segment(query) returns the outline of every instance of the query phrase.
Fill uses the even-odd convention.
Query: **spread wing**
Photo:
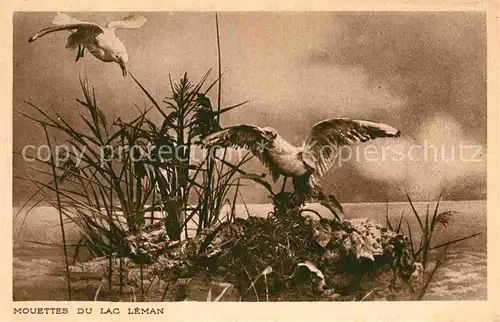
[[[203,140],[205,146],[210,147],[229,147],[244,148],[250,150],[254,156],[256,156],[270,171],[275,179],[279,176],[276,172],[274,164],[270,158],[268,149],[266,147],[272,144],[268,140],[263,129],[252,125],[238,125],[231,127],[216,132],[209,135]]]
[[[141,27],[147,20],[144,16],[140,16],[132,14],[125,17],[124,17],[120,20],[115,21],[111,21],[106,24],[106,27],[113,29],[136,29]]]
[[[320,122],[314,125],[309,135],[302,148],[303,152],[302,156],[305,163],[315,170],[314,176],[321,177],[332,167],[340,147],[368,141],[368,140],[385,137],[399,137],[400,131],[388,125],[364,120],[336,119],[328,119]]]
[[[55,25],[59,25],[59,26],[63,25],[78,24],[86,23],[88,22],[82,21],[81,21],[64,13],[62,13],[58,12],[54,18],[52,22]]]
[[[58,13],[53,20],[53,22],[56,26],[43,29],[38,32],[29,39],[29,42],[32,42],[45,35],[54,32],[64,30],[74,31],[73,32],[68,39],[67,48],[76,48],[80,44],[84,43],[88,39],[96,36],[103,32],[103,29],[98,24],[87,22],[80,21],[74,18],[62,13]]]

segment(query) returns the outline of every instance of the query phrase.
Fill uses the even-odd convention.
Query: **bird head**
[[[265,136],[269,141],[273,141],[277,138],[278,134],[275,129],[268,127],[263,128],[263,129]]]
[[[124,77],[127,76],[127,70],[128,56],[127,52],[123,51],[123,52],[116,53],[114,57],[115,60],[119,65],[122,70],[122,72]]]

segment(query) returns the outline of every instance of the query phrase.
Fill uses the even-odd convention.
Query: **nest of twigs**
[[[337,299],[349,299],[365,295],[374,284],[366,280],[380,281],[381,275],[385,284],[383,288],[389,288],[393,284],[397,284],[408,280],[414,270],[414,262],[407,239],[402,236],[368,220],[344,221],[322,219],[318,221],[309,216],[296,203],[291,209],[279,204],[281,212],[270,213],[266,218],[256,217],[235,220],[204,231],[197,236],[178,245],[164,258],[183,257],[189,268],[182,277],[196,276],[202,272],[205,278],[225,281],[234,285],[238,290],[242,300],[300,300]],[[160,265],[160,271],[166,272],[170,270]],[[176,279],[171,274],[167,274],[169,279]]]

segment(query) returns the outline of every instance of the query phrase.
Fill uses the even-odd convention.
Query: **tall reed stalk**
[[[68,297],[69,301],[73,300],[72,299],[72,293],[70,277],[68,257],[67,249],[66,236],[63,219],[63,215],[61,209],[61,202],[59,193],[57,176],[56,171],[52,149],[51,141],[48,133],[45,124],[43,127],[46,138],[46,141],[50,151],[51,151],[50,156],[50,160],[54,184],[56,192],[56,198],[59,211],[59,216],[61,232],[63,244],[63,249],[64,253],[66,274],[67,279]]]

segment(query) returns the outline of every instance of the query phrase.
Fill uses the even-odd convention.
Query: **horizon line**
[[[395,204],[410,203],[406,200],[404,201],[384,201],[362,202],[342,202],[343,205],[378,204]],[[451,200],[447,200],[441,199],[440,202],[474,202],[487,201],[487,199],[467,199]],[[413,203],[433,203],[437,202],[437,199],[433,200],[412,200]],[[236,205],[268,205],[273,204],[270,202],[268,203],[236,203]],[[306,202],[306,204],[321,204],[318,202]],[[24,204],[13,204],[12,207],[19,207]],[[48,205],[39,205],[42,206],[48,206],[53,207]],[[144,206],[148,207],[151,205],[146,205]]]

